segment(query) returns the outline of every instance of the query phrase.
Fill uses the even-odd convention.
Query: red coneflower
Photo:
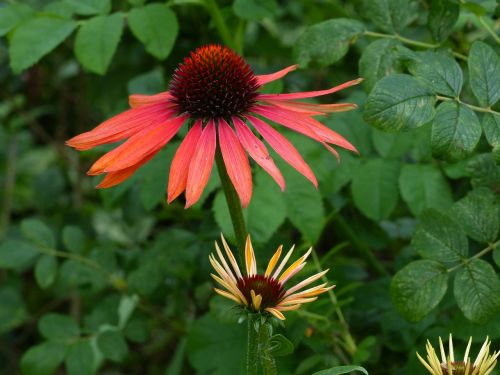
[[[329,94],[359,83],[361,79],[353,80],[327,90],[282,94],[263,94],[258,91],[261,86],[283,77],[298,66],[294,65],[272,74],[255,76],[249,65],[231,49],[218,45],[209,45],[198,48],[177,67],[169,86],[169,91],[150,96],[142,95],[131,95],[129,102],[132,108],[111,118],[90,131],[70,139],[66,144],[79,150],[86,150],[101,145],[127,139],[124,143],[107,153],[94,163],[88,172],[89,176],[107,173],[97,188],[107,188],[123,182],[167,144],[187,121],[192,126],[174,156],[170,169],[168,185],[168,203],[185,191],[186,208],[198,201],[209,179],[217,146],[217,140],[229,177],[239,196],[243,207],[248,205],[252,192],[252,178],[247,153],[265,170],[272,176],[283,191],[285,185],[284,178],[272,160],[265,145],[253,132],[252,128],[288,163],[317,186],[314,174],[298,152],[288,140],[261,118],[267,119],[305,135],[319,142],[338,157],[337,153],[329,144],[335,145],[354,151],[354,146],[341,136],[316,120],[312,116],[355,109],[357,105],[348,103],[334,104],[316,104],[294,101]]]

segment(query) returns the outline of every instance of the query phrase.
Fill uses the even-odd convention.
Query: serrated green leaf
[[[444,52],[437,52],[425,51],[427,52],[415,53],[415,59],[409,60],[408,67],[409,71],[416,77],[423,81],[427,86],[437,93],[443,94],[452,97],[459,97],[463,83],[463,76],[461,68],[452,56]]]
[[[32,8],[27,5],[19,3],[14,3],[1,7],[0,8],[0,36],[3,36],[13,29],[19,24],[32,16],[34,12]]]
[[[21,230],[25,238],[29,239],[35,244],[41,247],[51,248],[55,248],[55,239],[54,235],[52,231],[45,223],[38,219],[26,219],[21,222]]]
[[[35,247],[30,243],[23,241],[12,239],[8,239],[1,244],[0,245],[0,268],[15,269],[19,269],[24,267],[28,265],[39,253]]]
[[[35,278],[39,286],[43,289],[47,288],[54,282],[57,272],[57,261],[55,257],[50,255],[42,255],[38,260],[35,267]]]
[[[300,174],[286,170],[285,174],[286,188],[283,194],[285,200],[286,206],[287,217],[293,224],[311,244],[315,244],[318,240],[324,225],[324,206],[320,195],[313,185]]]
[[[130,11],[128,17],[129,24],[133,34],[145,45],[146,51],[161,60],[165,59],[170,53],[172,49],[178,33],[178,24],[176,15],[166,4],[154,3],[139,8],[135,8]]]
[[[458,305],[467,319],[479,323],[484,323],[500,311],[500,282],[494,269],[490,264],[483,260],[479,259],[474,259],[466,264],[456,273],[454,284],[454,294]]]
[[[120,362],[127,356],[128,352],[128,347],[123,335],[120,331],[110,331],[112,330],[100,333],[97,338],[97,345],[99,350],[105,358],[115,362]]]
[[[55,371],[64,360],[65,352],[65,345],[58,343],[49,341],[32,347],[25,353],[21,359],[20,365],[23,375],[53,375]]]
[[[49,15],[32,18],[24,22],[13,31],[12,36],[9,41],[9,50],[11,69],[17,74],[34,64],[64,41],[73,31],[76,27],[76,22],[72,20],[48,16]]]
[[[491,106],[495,104],[500,97],[500,59],[494,50],[486,44],[480,41],[477,41],[472,44],[469,55],[468,63],[470,80],[470,84],[473,92],[482,106]]]
[[[243,19],[253,20],[257,21],[267,17],[271,17],[275,15],[278,9],[278,5],[276,0],[235,0],[233,4],[233,10],[235,14],[239,17]]]
[[[395,74],[381,80],[375,85],[366,102],[363,116],[366,121],[372,125],[384,131],[392,131],[407,130],[419,127],[425,124],[431,120],[434,114],[434,104],[436,100],[436,96],[431,90],[414,78],[408,75],[400,74]]]
[[[453,161],[463,159],[472,153],[480,139],[482,131],[478,118],[472,110],[465,106],[457,103],[448,101],[440,104],[437,109],[432,125],[431,142],[432,153],[434,157]]]
[[[364,25],[360,22],[355,20],[349,19],[338,18],[319,23],[307,28],[297,41],[294,47],[294,52],[297,62],[303,67],[308,66],[310,62],[316,62],[323,66],[330,65],[339,60],[347,53],[349,46],[365,29]]]
[[[389,133],[381,131],[377,129],[373,129],[372,134],[373,143],[375,148],[379,155],[385,158],[398,158],[408,153],[410,149],[414,142],[414,136],[413,132]]]
[[[63,228],[62,235],[62,240],[64,245],[68,251],[77,253],[82,252],[85,247],[85,243],[86,239],[84,232],[78,227],[73,225],[68,225]]]
[[[468,193],[467,196],[456,202],[452,208],[452,214],[456,221],[461,224],[468,236],[479,242],[486,243],[493,243],[497,238],[500,225],[500,205],[495,195],[490,189],[484,188],[478,188]]]
[[[396,273],[391,282],[391,294],[392,300],[397,310],[408,320],[412,322],[416,322],[422,319],[433,309],[437,306],[447,291],[448,275],[446,268],[436,261],[428,260],[421,260],[412,262]]]
[[[489,144],[495,148],[500,146],[500,115],[495,114],[491,113],[484,113],[482,121],[482,127],[485,134],[487,140]]]
[[[468,241],[462,229],[457,223],[447,216],[433,209],[429,209],[423,212],[420,218],[420,222],[416,229],[411,242],[412,246],[422,257],[448,264],[456,264],[468,256]]]
[[[46,338],[50,340],[56,340],[63,341],[79,336],[80,330],[77,324],[74,319],[69,316],[53,313],[49,313],[41,318],[38,323],[38,327],[41,334]]]
[[[431,0],[429,4],[430,5],[428,18],[427,21],[427,26],[434,40],[438,42],[442,42],[451,34],[452,30],[458,19],[460,12],[460,8],[458,4],[447,0]]]
[[[68,375],[91,375],[95,374],[94,363],[95,357],[91,343],[89,340],[84,340],[82,341],[78,341],[71,345],[68,350],[65,361],[66,369]]]
[[[5,333],[23,324],[28,317],[28,313],[22,295],[15,289],[9,286],[3,286],[0,290],[0,334]]]
[[[362,373],[366,375],[369,375],[367,370],[360,366],[348,365],[350,366],[337,366],[330,369],[328,369],[313,373],[312,375],[334,375],[349,374],[355,371],[361,372]]]
[[[374,23],[380,29],[390,33],[398,33],[406,27],[415,17],[414,7],[411,1],[407,0],[357,0],[356,5],[358,13],[369,21]]]
[[[407,203],[413,215],[418,216],[427,208],[433,208],[439,210],[445,210],[449,208],[453,202],[451,190],[446,180],[438,168],[433,165],[406,165],[402,168],[399,180],[399,184],[403,200]]]
[[[395,47],[399,45],[399,42],[393,39],[381,39],[373,42],[366,47],[363,52],[359,61],[359,75],[364,78],[363,86],[367,92],[370,92],[376,83],[381,79],[392,74],[397,73],[401,71],[401,64],[398,59],[397,51]]]
[[[246,328],[241,325],[235,324],[224,324],[218,321],[210,314],[207,314],[196,320],[190,327],[188,334],[187,349],[187,353],[190,364],[193,366],[197,373],[211,373],[223,375],[239,374],[244,372],[246,340]]]
[[[71,6],[75,13],[82,15],[90,15],[110,13],[111,9],[111,0],[63,0],[67,5]]]
[[[398,201],[398,179],[400,168],[399,162],[390,160],[376,159],[371,159],[357,170],[352,182],[351,186],[354,203],[361,211],[365,215],[371,219],[378,221],[387,218],[392,212],[396,206]]]
[[[123,29],[123,13],[115,13],[111,15],[98,16],[86,21],[84,25],[77,31],[75,42],[75,54],[80,63],[87,69],[92,72],[99,74],[104,74],[107,70],[110,63],[119,43]]]

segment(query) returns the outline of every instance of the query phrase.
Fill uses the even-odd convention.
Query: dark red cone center
[[[229,48],[218,45],[209,45],[198,48],[177,67],[169,86],[169,91],[172,95],[174,103],[178,106],[179,113],[187,113],[193,117],[203,119],[224,117],[229,118],[230,116],[245,113],[255,102],[259,86],[256,78],[250,66],[238,55]]]
[[[262,297],[260,311],[268,307],[276,307],[280,300],[284,297],[285,291],[281,283],[274,279],[261,275],[256,275],[252,276],[244,276],[243,279],[239,279],[237,283],[238,288],[243,294],[250,305],[252,300],[251,295],[251,290],[253,290],[257,296],[259,293]]]

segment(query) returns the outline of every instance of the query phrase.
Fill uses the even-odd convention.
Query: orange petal
[[[172,96],[168,91],[164,92],[153,95],[133,94],[129,96],[129,104],[131,108],[137,108],[146,105],[153,104],[162,103],[166,105],[170,105],[169,100]]]
[[[124,143],[102,157],[94,163],[88,173],[92,175],[107,172],[115,172],[130,167],[139,162],[146,156],[157,151],[167,143],[174,136],[185,121],[185,117],[177,117],[166,123],[160,124],[155,127],[145,129],[132,137]]]
[[[219,144],[227,173],[237,192],[243,208],[247,207],[250,201],[252,193],[252,175],[248,158],[238,138],[227,122],[222,117],[219,121],[218,131],[219,133]]]
[[[74,137],[66,142],[66,144],[79,150],[85,150],[93,148],[100,145],[111,143],[130,137],[145,129],[150,128],[167,121],[175,111],[168,109],[162,104],[155,104],[137,108],[131,109],[121,113],[109,119],[90,131],[86,132]]]
[[[297,69],[298,65],[293,65],[271,74],[261,75],[257,75],[256,77],[259,85],[263,85],[268,83],[279,79],[283,77],[293,70]]]
[[[259,95],[259,99],[264,100],[270,99],[275,100],[286,100],[308,98],[321,96],[334,93],[339,91],[345,88],[355,85],[363,81],[362,77],[357,79],[353,80],[334,87],[329,89],[316,91],[303,92],[282,94],[263,94]]]
[[[108,188],[119,184],[124,181],[130,177],[143,165],[156,155],[156,153],[152,153],[146,157],[140,162],[128,168],[119,171],[107,173],[105,177],[95,188]]]
[[[216,132],[214,120],[209,120],[207,124],[203,130],[196,146],[195,151],[190,163],[186,188],[186,209],[198,201],[205,187],[208,182],[213,165],[216,146]]]
[[[189,165],[202,131],[202,121],[198,120],[190,130],[176,152],[176,153],[171,164],[168,183],[168,203],[170,203],[185,190],[188,176]]]
[[[252,116],[247,116],[247,118],[268,143],[280,156],[300,173],[308,179],[317,187],[317,181],[312,171],[296,149],[287,139],[265,122]]]
[[[242,145],[249,154],[255,161],[258,164],[273,178],[280,187],[282,191],[285,189],[285,181],[283,176],[272,159],[264,143],[257,138],[244,122],[240,118],[235,116],[232,119],[238,135],[238,137]]]

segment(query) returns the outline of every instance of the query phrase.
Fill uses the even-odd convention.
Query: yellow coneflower
[[[487,375],[492,372],[497,362],[496,360],[500,353],[498,350],[489,355],[491,341],[487,337],[482,346],[474,362],[468,357],[472,340],[472,336],[468,342],[463,361],[456,361],[454,355],[452,336],[450,333],[449,340],[449,352],[447,357],[441,339],[439,336],[439,341],[441,356],[441,362],[431,344],[427,339],[426,349],[427,353],[427,362],[417,353],[419,360],[431,374],[436,375]]]
[[[217,242],[215,244],[216,250],[219,260],[211,253],[209,259],[218,275],[210,274],[225,290],[214,288],[216,292],[222,296],[232,300],[253,312],[268,312],[281,320],[285,320],[283,312],[299,309],[302,304],[315,301],[319,295],[335,287],[324,283],[305,290],[303,288],[322,277],[328,270],[316,274],[298,283],[289,289],[285,289],[285,283],[296,274],[305,266],[307,258],[311,252],[312,248],[306,253],[282,272],[293,251],[294,247],[288,252],[275,270],[282,252],[282,246],[280,246],[269,262],[264,274],[258,274],[254,250],[249,235],[247,239],[245,249],[246,275],[241,273],[235,258],[223,236],[221,235],[222,241],[229,263],[225,259]]]

